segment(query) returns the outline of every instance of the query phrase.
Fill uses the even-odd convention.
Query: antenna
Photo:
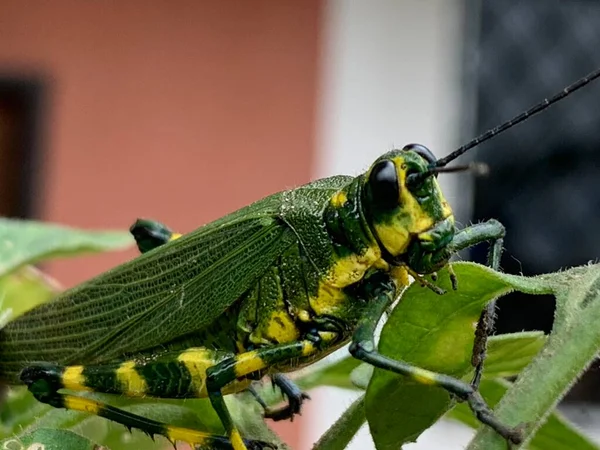
[[[424,172],[408,174],[406,183],[413,186],[417,185],[427,178],[442,173],[448,173],[468,171],[472,172],[477,176],[487,175],[489,171],[487,164],[478,162],[473,162],[468,164],[449,167],[438,167],[434,166],[428,169]]]
[[[434,167],[443,167],[469,150],[531,117],[536,114],[548,108],[548,107],[588,84],[600,76],[600,68],[599,68],[573,83],[549,99],[545,99],[541,102],[504,123],[485,132],[467,143],[443,158],[438,159],[435,163]]]

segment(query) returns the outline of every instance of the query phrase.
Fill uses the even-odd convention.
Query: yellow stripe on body
[[[344,288],[361,280],[368,269],[376,263],[381,257],[381,252],[379,248],[375,246],[369,246],[362,254],[353,254],[337,259],[329,270],[323,281],[333,287]]]
[[[169,238],[169,242],[170,242],[179,238],[183,236],[182,234],[178,233],[172,233],[171,237]]]
[[[267,365],[263,359],[259,355],[258,351],[254,350],[256,351],[252,351],[240,354],[236,356],[235,369],[236,376],[241,377],[253,372],[261,370],[267,367]]]
[[[405,266],[394,266],[390,271],[392,278],[396,281],[397,285],[402,286],[410,286],[409,272]]]
[[[182,441],[194,446],[201,446],[205,445],[211,441],[213,437],[210,433],[198,431],[190,429],[179,427],[171,426],[167,426],[165,430],[166,434],[168,438],[171,442]]]
[[[312,309],[317,315],[328,314],[334,314],[336,310],[348,300],[342,289],[361,280],[369,269],[381,260],[381,253],[379,248],[375,246],[370,246],[361,254],[353,254],[336,259],[327,273],[319,283],[317,295],[309,297],[309,302]]]
[[[309,341],[304,341],[303,343],[302,352],[302,356],[308,356],[312,355],[317,352],[317,349],[313,343]]]
[[[94,390],[85,385],[86,380],[83,374],[84,367],[82,364],[77,366],[70,366],[65,368],[61,378],[61,381],[64,388],[72,390],[83,391],[90,391]]]
[[[132,361],[123,362],[116,371],[116,376],[121,386],[121,389],[124,394],[131,396],[142,396],[146,393],[148,388],[145,380],[135,369],[136,364]]]
[[[202,398],[207,397],[208,393],[206,387],[207,369],[216,365],[228,357],[233,357],[236,355],[223,352],[219,352],[203,348],[191,348],[181,353],[176,360],[183,363],[191,376],[192,384],[197,398]],[[239,392],[244,390],[251,384],[252,380],[234,380],[221,389],[223,395]]]
[[[230,434],[230,439],[232,446],[234,450],[247,450],[247,448],[243,441],[243,440],[238,430],[234,428]]]
[[[347,297],[341,289],[331,286],[325,282],[320,281],[317,296],[309,297],[309,303],[311,308],[315,313],[317,315],[332,314],[342,305],[347,301]]]
[[[206,370],[211,367],[212,367],[219,362],[215,358],[215,352],[201,348],[192,348],[183,352],[178,356],[177,360],[183,363],[192,377],[192,383],[196,392],[199,397],[207,397],[206,382]]]
[[[296,341],[300,337],[300,333],[295,323],[288,313],[284,311],[276,311],[278,310],[272,312],[267,325],[266,333],[264,337],[278,343],[284,343]]]
[[[63,395],[63,403],[65,408],[77,411],[90,413],[93,414],[98,415],[103,408],[103,404],[94,400],[71,395]]]
[[[346,193],[342,190],[336,193],[332,196],[330,201],[331,205],[335,207],[336,208],[340,208],[344,206],[344,205],[347,201],[347,197]]]

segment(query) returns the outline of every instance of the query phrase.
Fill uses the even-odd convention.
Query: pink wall
[[[269,193],[307,181],[313,145],[318,17],[318,2],[244,1],[152,1],[104,2],[3,0],[0,4],[0,71],[47,74],[51,79],[44,161],[45,182],[38,193],[43,218],[78,226],[126,228],[137,216],[155,216],[185,232]],[[96,265],[64,263],[56,274],[69,285],[98,271]],[[103,267],[118,261],[116,257],[108,257]]]
[[[185,232],[270,193],[307,181],[313,149],[320,3],[316,0],[291,2],[274,0],[232,1],[134,1],[112,2],[64,0],[41,2],[22,0],[1,0],[0,5],[0,74],[44,74],[49,81],[49,107],[45,120],[46,129],[43,160],[43,183],[37,192],[40,218],[80,227],[126,229],[137,216],[156,217]],[[79,282],[133,255],[129,252],[52,263],[51,273],[67,286]]]

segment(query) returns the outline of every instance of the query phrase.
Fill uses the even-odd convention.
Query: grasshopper
[[[409,281],[409,276],[440,294],[445,292],[423,277],[445,267],[456,252],[482,242],[490,242],[489,265],[498,270],[505,231],[503,225],[493,219],[457,231],[453,213],[438,184],[437,174],[474,169],[474,165],[446,166],[472,148],[541,111],[600,76],[599,69],[532,108],[480,136],[440,160],[426,147],[414,143],[381,155],[366,172],[356,177],[333,176],[269,196],[181,237],[156,222],[138,221],[131,229],[143,254],[59,295],[55,301],[37,307],[9,324],[0,334],[0,382],[26,385],[38,401],[57,407],[88,412],[153,435],[163,435],[173,442],[180,440],[199,447],[245,449],[271,448],[271,444],[241,437],[222,396],[251,388],[251,382],[269,374],[288,396],[289,405],[277,410],[266,410],[266,416],[278,419],[294,417],[306,396],[282,375],[313,363],[350,342],[349,352],[359,360],[425,384],[438,386],[468,404],[477,418],[515,445],[522,441],[521,431],[498,422],[478,391],[488,336],[493,326],[493,303],[483,311],[475,335],[472,362],[476,370],[471,384],[379,354],[373,337],[378,322]],[[189,398],[208,397],[226,431],[226,437],[151,420],[69,391],[94,391],[134,397]]]

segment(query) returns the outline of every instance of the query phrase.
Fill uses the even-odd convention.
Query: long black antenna
[[[448,173],[468,171],[472,172],[477,176],[487,175],[489,171],[487,164],[477,162],[473,162],[468,164],[449,167],[436,167],[436,166],[429,168],[424,172],[413,173],[408,175],[406,183],[414,186],[420,184],[422,181],[431,176],[436,176],[440,173]]]
[[[443,167],[469,150],[516,125],[534,115],[548,108],[548,107],[588,84],[600,76],[600,68],[599,68],[565,88],[560,92],[549,99],[546,99],[531,108],[508,121],[500,125],[485,132],[467,143],[443,158],[437,160],[434,167]]]

